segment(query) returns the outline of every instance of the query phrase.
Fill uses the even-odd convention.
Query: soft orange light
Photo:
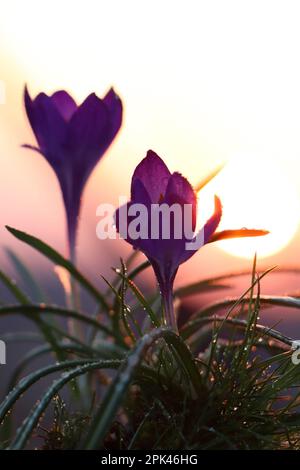
[[[213,195],[218,193],[223,205],[223,215],[219,229],[253,228],[270,230],[270,234],[263,237],[226,240],[219,242],[218,246],[227,252],[237,256],[252,258],[255,252],[261,257],[269,256],[281,250],[289,243],[296,231],[299,223],[299,215],[300,211],[299,196],[295,187],[289,179],[284,169],[275,159],[271,159],[264,156],[247,155],[243,154],[233,158],[216,178],[199,193],[199,213],[202,219],[206,217],[212,210]]]

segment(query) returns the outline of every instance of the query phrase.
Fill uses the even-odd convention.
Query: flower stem
[[[153,268],[159,285],[161,296],[165,322],[166,326],[171,327],[177,334],[178,332],[177,322],[174,309],[173,296],[173,288],[174,280],[177,272],[177,268],[174,272],[168,265],[165,269],[162,269],[161,265],[154,260],[148,259],[151,263]]]
[[[83,376],[78,378],[78,385],[80,393],[80,399],[82,400],[83,406],[87,409],[89,409],[92,398],[89,383],[89,376]],[[70,294],[70,299],[69,299],[71,308],[76,311],[80,311],[80,299],[79,286],[75,279],[71,275],[70,282],[71,287]],[[83,342],[85,341],[85,334],[83,329],[80,323],[73,319],[69,319],[68,325],[70,333],[74,336],[79,340]],[[69,259],[76,268],[77,261],[76,252],[76,233],[75,231],[73,238],[69,237],[68,238],[69,245],[68,243]]]
[[[71,275],[70,279],[70,283],[71,287],[69,299],[70,308],[79,312],[80,308],[80,300],[79,287],[75,279]],[[76,268],[76,236],[72,237],[68,237],[68,245],[69,259]],[[74,320],[70,319],[69,324],[70,333],[75,335],[79,339],[83,340],[83,332],[80,327]]]
[[[170,327],[176,332],[178,332],[176,317],[174,309],[173,294],[173,282],[169,285],[164,287],[162,291],[162,298],[166,325]]]

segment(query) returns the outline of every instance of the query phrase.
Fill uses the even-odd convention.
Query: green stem
[[[68,300],[69,308],[75,311],[80,311],[80,297],[79,288],[78,284],[72,275],[70,277],[70,291],[68,294]],[[77,323],[74,319],[70,319],[68,323],[69,329],[70,334],[72,334],[82,341],[84,338],[83,329]],[[68,252],[69,258],[72,264],[76,267],[77,262],[76,251],[76,237],[72,238],[68,237]]]
[[[175,311],[174,309],[173,290],[173,282],[169,285],[164,287],[161,293],[165,317],[165,320],[166,326],[170,327],[176,332],[178,332],[178,330]]]

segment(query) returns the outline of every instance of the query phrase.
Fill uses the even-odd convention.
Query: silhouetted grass
[[[0,279],[15,298],[16,304],[0,306],[0,316],[20,314],[33,321],[39,329],[43,343],[34,346],[21,361],[12,375],[7,396],[0,405],[2,448],[21,449],[31,446],[32,436],[38,434],[41,438],[41,449],[52,449],[295,449],[299,449],[300,423],[299,402],[300,368],[291,361],[292,339],[271,328],[258,324],[261,303],[300,308],[300,299],[291,297],[263,296],[260,292],[260,280],[272,270],[257,274],[255,259],[249,287],[240,297],[211,304],[194,313],[181,327],[179,335],[164,326],[158,296],[148,299],[133,281],[150,264],[144,263],[129,272],[123,260],[112,280],[106,280],[109,289],[103,293],[67,260],[42,241],[11,228],[11,233],[43,254],[67,271],[82,288],[87,290],[97,303],[97,311],[92,314],[81,310],[58,307],[51,303],[33,304],[24,292],[4,274],[0,274]],[[52,383],[32,408],[23,422],[12,426],[15,405],[37,382],[55,373]],[[174,292],[178,300],[195,293],[221,291],[235,276],[235,272],[181,287]],[[52,363],[25,376],[23,371],[34,359],[52,353]],[[73,319],[80,334],[70,331],[60,319]],[[49,407],[53,423],[45,429],[43,425],[43,416]],[[67,404],[60,395],[66,385],[70,391]],[[9,341],[18,341],[21,334],[11,332]],[[27,272],[13,256],[14,261],[26,276]],[[36,338],[36,333],[26,332],[27,338]],[[42,296],[42,290],[35,284],[35,290]],[[219,314],[221,308],[228,312],[223,316]],[[31,285],[36,281],[30,276]]]

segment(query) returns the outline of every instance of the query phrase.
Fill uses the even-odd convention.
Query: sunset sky
[[[11,245],[22,255],[21,247],[3,229],[5,223],[39,236],[63,252],[65,247],[64,214],[57,182],[48,164],[36,154],[19,146],[23,143],[35,143],[24,113],[22,95],[25,82],[33,96],[41,90],[49,93],[65,87],[79,102],[93,90],[101,97],[112,84],[123,99],[125,110],[123,127],[117,139],[91,177],[85,192],[79,240],[79,261],[87,273],[93,275],[104,272],[130,249],[123,241],[98,241],[95,234],[97,205],[102,202],[118,203],[118,195],[128,195],[131,173],[150,147],[164,158],[171,170],[179,170],[195,185],[217,166],[227,162],[227,166],[199,201],[199,212],[209,215],[214,193],[219,194],[224,203],[224,218],[221,228],[263,228],[272,231],[269,240],[234,241],[223,249],[241,256],[232,256],[216,246],[206,247],[181,269],[181,277],[195,279],[204,275],[250,265],[249,259],[257,249],[263,265],[297,263],[299,242],[300,186],[300,81],[299,53],[300,35],[299,22],[300,6],[298,1],[185,1],[92,1],[78,2],[64,1],[2,0],[0,16],[0,79],[4,85],[6,97],[4,104],[0,105],[0,206],[1,220],[0,235],[1,247]],[[32,257],[33,264],[41,259]]]

